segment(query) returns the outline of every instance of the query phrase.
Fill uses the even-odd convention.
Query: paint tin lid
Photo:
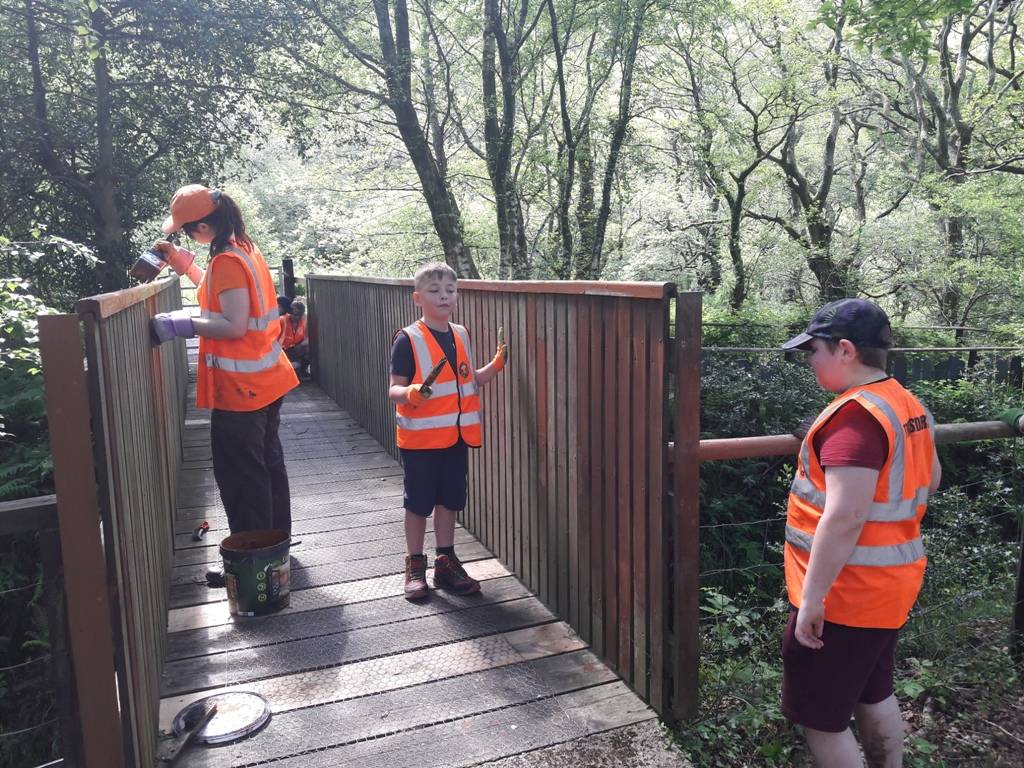
[[[229,692],[213,695],[193,702],[178,712],[173,721],[173,728],[175,735],[179,735],[188,727],[186,723],[195,722],[195,717],[202,713],[210,703],[217,704],[217,711],[205,727],[194,736],[194,742],[214,745],[228,743],[253,734],[269,721],[271,713],[267,700],[262,696],[253,692]]]

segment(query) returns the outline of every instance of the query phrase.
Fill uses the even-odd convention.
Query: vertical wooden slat
[[[590,486],[593,490],[590,509],[591,551],[591,618],[592,630],[591,643],[598,655],[607,659],[606,624],[605,616],[608,602],[607,575],[613,564],[609,563],[605,545],[605,538],[613,538],[612,532],[608,530],[606,509],[611,505],[605,484],[606,463],[605,444],[606,425],[605,418],[608,410],[605,406],[607,391],[604,382],[606,361],[611,359],[605,354],[604,317],[609,302],[605,299],[599,299],[591,303],[590,343],[591,347],[588,403],[590,407],[589,421],[591,434],[591,469]]]
[[[559,613],[557,584],[560,560],[558,528],[559,522],[559,513],[557,501],[557,444],[556,397],[557,343],[554,318],[556,297],[548,295],[543,298],[544,316],[542,331],[545,347],[545,364],[543,369],[544,403],[544,439],[545,526],[542,536],[542,566],[546,571],[544,600],[555,612]]]
[[[616,563],[618,599],[616,622],[618,632],[617,643],[619,673],[627,683],[633,684],[631,637],[632,633],[632,519],[634,511],[631,505],[631,457],[633,433],[639,426],[631,422],[630,413],[635,381],[634,368],[632,363],[630,302],[624,299],[616,299],[616,322],[615,337],[619,375],[615,376],[618,390],[614,402],[617,410],[616,469],[616,512],[618,557]]]
[[[681,720],[689,719],[697,714],[698,675],[699,579],[699,462],[701,326],[701,294],[685,293],[678,297],[676,315],[675,368],[676,373],[675,390],[676,415],[673,464],[675,501],[673,546],[674,582],[672,586],[674,598],[673,632],[675,643],[675,652],[672,659],[673,668],[672,715]]]
[[[669,421],[667,378],[670,373],[666,364],[669,311],[675,300],[674,290],[650,317],[649,340],[651,358],[649,372],[649,396],[655,423],[648,433],[648,458],[650,465],[650,484],[648,496],[649,532],[648,539],[649,597],[647,614],[649,618],[649,703],[661,715],[665,708],[665,639],[666,585],[668,573],[664,543],[665,539],[666,479],[668,455]]]
[[[565,401],[562,406],[565,419],[565,451],[567,455],[565,498],[568,535],[568,610],[566,616],[571,625],[578,628],[581,623],[580,597],[581,591],[580,567],[579,496],[579,473],[580,451],[578,430],[579,426],[578,411],[576,407],[578,381],[581,371],[577,363],[577,330],[579,301],[573,296],[567,300],[565,324],[565,357],[566,375],[562,384]]]
[[[633,678],[633,688],[646,699],[648,691],[647,674],[648,609],[647,600],[648,577],[650,565],[647,558],[648,546],[648,513],[647,496],[650,471],[647,433],[656,427],[661,404],[650,397],[650,361],[648,357],[648,341],[650,329],[647,319],[653,309],[652,302],[632,302],[631,335],[630,333],[632,369],[636,373],[632,378],[632,391],[629,400],[631,411],[631,540],[632,573],[631,578],[631,614],[632,632],[631,643]]]
[[[515,571],[524,582],[529,583],[528,568],[530,545],[530,490],[533,480],[530,474],[529,446],[532,441],[532,431],[530,427],[530,405],[527,381],[530,375],[529,367],[526,301],[527,297],[518,295],[513,298],[515,309],[516,329],[513,347],[516,363],[513,374],[516,382],[513,393],[514,405],[514,431],[516,447],[518,490],[515,513],[516,529],[518,533],[516,547],[517,558]]]
[[[570,529],[568,495],[568,465],[570,457],[567,415],[568,411],[568,391],[571,373],[568,367],[567,321],[569,297],[555,296],[554,301],[555,312],[553,325],[554,329],[555,363],[553,367],[553,382],[555,390],[554,417],[555,449],[556,462],[555,513],[557,541],[557,610],[559,615],[567,617],[571,615],[569,600],[573,559],[570,553]]]
[[[119,767],[125,764],[122,749],[122,727],[116,690],[113,651],[113,634],[109,623],[110,607],[107,597],[106,570],[101,539],[89,416],[90,411],[85,371],[82,364],[82,339],[77,317],[65,315],[39,317],[40,342],[60,525],[60,534],[65,570],[75,575],[66,584],[68,599],[68,622],[78,701],[90,703],[80,709],[84,757],[87,765]]]
[[[591,495],[593,469],[590,452],[592,427],[590,409],[590,362],[592,342],[590,332],[592,301],[579,300],[577,310],[576,375],[574,379],[575,388],[573,401],[575,408],[577,425],[576,436],[578,455],[577,484],[578,554],[579,604],[577,621],[574,625],[581,636],[588,642],[593,642],[593,633],[591,627],[591,594],[592,590],[591,567],[591,522],[593,518]]]

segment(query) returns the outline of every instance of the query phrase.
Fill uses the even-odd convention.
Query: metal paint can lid
[[[193,737],[194,742],[214,745],[228,743],[253,734],[265,725],[272,716],[268,701],[260,694],[245,691],[216,694],[193,702],[178,712],[173,721],[174,734],[179,735],[186,729],[188,721],[195,722],[195,717],[203,711],[208,704],[213,703],[217,705],[217,712],[206,725]]]

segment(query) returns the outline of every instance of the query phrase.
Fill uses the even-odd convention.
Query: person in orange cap
[[[192,317],[188,309],[156,315],[151,322],[151,335],[157,344],[179,337],[199,336],[197,406],[211,409],[211,434],[214,474],[232,534],[250,530],[279,529],[291,534],[289,484],[279,435],[280,413],[284,395],[299,383],[278,339],[280,327],[276,293],[270,272],[259,249],[248,236],[238,205],[222,191],[195,184],[180,188],[170,202],[170,214],[161,227],[166,234],[182,229],[192,240],[210,247],[210,260],[205,274],[195,266],[195,254],[161,239],[153,244],[175,271],[197,282],[200,317]],[[211,583],[222,583],[215,571],[207,575]]]

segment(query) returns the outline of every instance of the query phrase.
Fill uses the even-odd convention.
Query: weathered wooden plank
[[[655,714],[619,681],[461,719],[455,727],[448,723],[405,731],[392,735],[279,761],[274,768],[318,768],[322,766],[380,766],[390,768],[415,768],[422,764],[424,754],[437,754],[434,764],[446,766],[472,766],[484,761],[526,752],[617,727],[651,719]]]
[[[642,428],[642,424],[633,424],[630,417],[631,399],[636,396],[634,387],[640,375],[633,363],[631,345],[632,331],[631,302],[620,299],[616,301],[616,325],[615,336],[620,373],[617,377],[616,414],[618,432],[616,442],[616,513],[617,533],[616,537],[617,557],[613,562],[617,580],[617,612],[615,616],[617,632],[617,670],[627,683],[633,684],[632,656],[632,519],[635,513],[631,504],[630,487],[635,480],[631,475],[631,455],[635,431]]]
[[[270,725],[260,733],[234,746],[227,756],[220,750],[189,750],[179,761],[181,768],[223,768],[260,763],[346,746],[440,723],[458,724],[462,719],[486,712],[492,712],[592,686],[614,682],[614,675],[588,651],[577,651],[563,656],[541,658],[510,666],[502,666],[452,678],[433,681],[411,688],[380,693],[370,697],[305,708],[276,715]],[[446,756],[438,754],[429,761],[433,764],[444,763]]]
[[[354,563],[363,560],[393,556],[397,567],[402,564],[406,548],[404,535],[343,544],[324,543],[320,546],[309,545],[309,539],[303,538],[301,544],[291,549],[292,563],[291,569],[293,582],[302,570],[318,566]],[[189,583],[196,579],[202,579],[210,563],[217,563],[221,560],[218,548],[208,548],[210,561],[180,565],[172,570],[169,581],[173,585]],[[460,526],[456,532],[455,543],[457,547],[479,546],[478,541]]]
[[[175,660],[224,652],[258,648],[287,641],[307,639],[402,622],[425,617],[456,612],[471,608],[529,598],[532,594],[519,582],[511,576],[487,582],[486,589],[466,597],[434,589],[429,599],[420,603],[410,602],[400,595],[349,605],[337,605],[314,611],[279,613],[252,620],[240,620],[227,624],[172,634],[168,643],[168,660]]]
[[[384,576],[292,591],[289,606],[281,610],[278,615],[323,609],[341,605],[353,605],[357,603],[403,595],[403,579],[401,574],[389,574]],[[172,633],[243,621],[229,615],[227,598],[223,597],[220,601],[170,610],[168,616],[168,631]],[[496,558],[464,563],[468,575],[482,582],[510,576],[508,571]],[[428,567],[427,574],[428,583],[432,583],[433,569]],[[482,592],[488,588],[484,583]]]
[[[397,572],[404,567],[403,558],[392,554],[380,557],[368,558],[356,561],[300,568],[302,561],[300,556],[293,555],[292,561],[293,567],[291,585],[293,589],[299,589],[375,577]],[[207,587],[205,583],[174,584],[171,588],[171,606],[176,608],[221,600],[223,592]],[[458,554],[462,561],[491,558],[491,553],[480,544],[474,543],[459,549]]]
[[[697,710],[699,645],[698,640],[699,602],[699,424],[700,418],[701,294],[680,294],[677,302],[676,321],[676,415],[673,471],[676,508],[672,517],[675,527],[673,560],[674,568],[674,585],[673,635],[675,644],[673,656],[673,683],[671,716],[683,720],[695,717]]]
[[[648,545],[649,589],[648,612],[649,702],[659,713],[664,711],[665,638],[666,584],[668,573],[666,560],[665,535],[666,476],[668,461],[669,415],[666,395],[669,370],[665,361],[668,351],[668,308],[663,306],[662,310],[650,317],[650,382],[649,395],[657,425],[648,431],[648,455],[651,466],[648,499]]]
[[[453,615],[426,616],[382,627],[371,627],[314,638],[296,640],[263,647],[257,655],[244,649],[203,657],[201,664],[189,659],[166,662],[163,671],[163,689],[166,694],[176,694],[233,684],[277,677],[281,675],[363,660],[415,649],[425,649],[474,637],[498,633],[554,621],[555,617],[537,599],[529,598],[493,605],[482,605],[464,609]]]
[[[604,421],[606,389],[604,382],[605,373],[604,320],[605,301],[591,303],[589,342],[590,348],[590,374],[588,378],[589,393],[585,400],[589,405],[588,423],[590,432],[590,452],[591,472],[588,485],[592,490],[588,512],[590,520],[590,545],[591,633],[588,640],[602,659],[606,653],[605,633],[606,573],[608,569],[603,538],[612,534],[606,530],[605,508],[613,502],[606,497],[604,480],[605,452],[605,425]]]

